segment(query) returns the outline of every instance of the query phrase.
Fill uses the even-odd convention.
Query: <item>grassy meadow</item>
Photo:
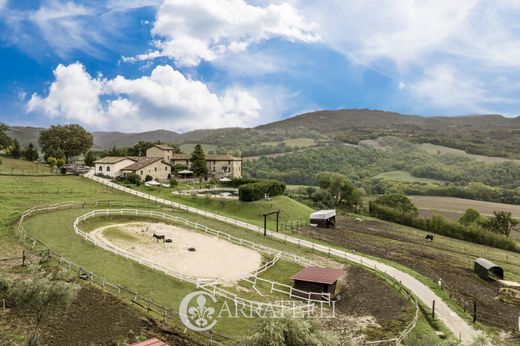
[[[438,183],[442,181],[434,179],[427,178],[423,178],[412,176],[409,172],[403,171],[390,171],[388,172],[380,173],[373,178],[381,178],[385,180],[409,183],[417,182],[422,183]]]
[[[152,187],[140,186],[135,188],[136,190],[169,200],[218,214],[230,217],[259,226],[263,226],[263,214],[278,210],[280,211],[280,223],[285,223],[293,221],[308,222],[309,216],[312,211],[311,208],[286,196],[275,196],[271,201],[263,200],[252,202],[244,202],[236,200],[230,200],[206,197],[172,195],[171,189],[158,187]],[[275,229],[276,227],[275,215],[268,217],[268,228]]]

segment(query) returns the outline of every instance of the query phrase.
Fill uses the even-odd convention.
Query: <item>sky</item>
[[[324,109],[366,108],[429,116],[433,115],[502,114],[506,116],[520,116],[520,0],[477,1],[473,0],[325,0],[321,1],[303,0],[268,1],[254,0],[69,0],[0,0],[0,121],[13,125],[48,126],[52,124],[78,123],[90,130],[137,132],[158,129],[165,129],[183,132],[201,128],[248,127],[286,118],[300,113]]]

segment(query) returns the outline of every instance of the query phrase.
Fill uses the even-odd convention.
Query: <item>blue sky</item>
[[[161,128],[179,131],[234,126],[252,126],[319,109],[357,108],[379,109],[411,114],[438,115],[499,113],[508,116],[518,116],[520,85],[520,1],[499,1],[327,0],[322,1],[298,0],[273,1],[217,0],[160,0],[54,1],[0,0],[0,121],[12,124],[42,126],[58,123],[79,123],[91,130],[143,131]]]

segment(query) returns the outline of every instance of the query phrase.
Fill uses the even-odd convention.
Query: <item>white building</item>
[[[131,165],[138,161],[136,159],[128,157],[105,157],[94,162],[95,166],[95,174],[101,174],[115,178],[121,176],[121,170],[126,167]]]

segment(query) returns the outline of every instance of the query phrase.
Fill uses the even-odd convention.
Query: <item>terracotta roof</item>
[[[138,343],[131,344],[130,346],[170,346],[157,338],[152,338]]]
[[[133,161],[137,161],[137,159],[136,158],[126,157],[114,157],[108,156],[106,157],[105,157],[95,161],[94,163],[105,164],[111,164],[120,162],[126,159],[129,159]]]
[[[206,161],[240,161],[243,159],[228,155],[213,155],[209,154],[211,155],[206,155]],[[175,154],[172,156],[172,160],[190,160],[191,158],[191,154],[179,153],[181,154]]]
[[[173,150],[173,148],[167,145],[161,144],[154,144],[153,147],[156,147],[163,150]]]
[[[160,157],[140,157],[136,162],[120,170],[125,171],[136,171],[148,166],[158,161],[162,161],[164,159]]]
[[[337,281],[337,279],[343,275],[343,271],[339,269],[335,269],[316,267],[307,267],[302,270],[291,277],[291,279],[301,281],[312,282],[326,284],[331,284]]]

